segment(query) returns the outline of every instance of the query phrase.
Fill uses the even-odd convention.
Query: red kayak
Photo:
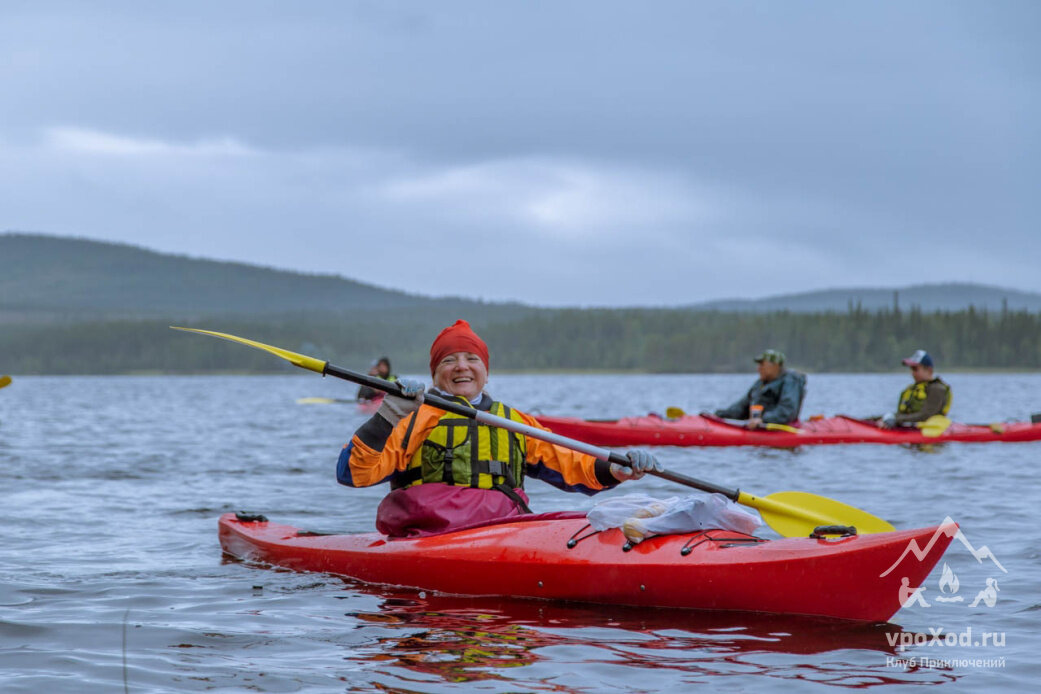
[[[808,615],[884,623],[898,610],[909,589],[920,587],[958,530],[955,523],[920,529],[825,539],[797,538],[766,540],[732,531],[708,530],[686,534],[651,537],[627,550],[625,537],[616,529],[594,533],[581,513],[538,514],[432,536],[392,540],[380,534],[318,535],[289,526],[227,513],[219,519],[219,539],[225,552],[235,557],[305,571],[337,574],[369,583],[397,586],[457,595],[534,598],[604,604]]]
[[[373,414],[379,409],[382,404],[383,398],[383,394],[381,394],[375,398],[356,401],[359,413],[366,414]]]
[[[1041,423],[1033,424],[1028,422],[982,425],[952,423],[941,435],[929,437],[916,428],[879,429],[874,422],[842,416],[818,419],[794,424],[799,433],[776,430],[750,430],[718,418],[693,415],[670,419],[652,415],[614,420],[586,420],[572,417],[538,416],[537,420],[557,434],[598,446],[615,447],[656,445],[683,446],[751,446],[794,447],[807,445],[863,443],[886,444],[932,444],[948,442],[1017,442],[1041,440]]]

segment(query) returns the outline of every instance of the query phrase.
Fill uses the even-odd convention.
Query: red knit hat
[[[467,321],[460,319],[450,326],[442,330],[432,343],[430,351],[430,369],[432,375],[441,360],[448,355],[462,351],[471,352],[480,356],[486,368],[489,369],[489,357],[487,345],[471,328]]]

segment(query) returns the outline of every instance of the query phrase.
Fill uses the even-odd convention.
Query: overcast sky
[[[1019,2],[529,2],[5,2],[0,5],[0,228],[134,243],[156,250],[340,275],[398,289],[552,305],[669,305],[845,286],[890,286],[956,280],[1041,291],[1041,2]]]

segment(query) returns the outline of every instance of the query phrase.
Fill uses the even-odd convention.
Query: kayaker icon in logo
[[[944,536],[958,540],[981,565],[986,558],[1003,573],[1009,573],[986,545],[976,549],[953,520],[948,515],[937,529],[924,548],[920,547],[915,539],[911,539],[903,553],[880,577],[884,577],[892,573],[910,553],[919,561],[928,556],[933,547],[940,537]],[[939,595],[933,599],[940,603],[962,603],[966,599],[958,593],[961,585],[957,575],[945,560],[938,583]],[[899,591],[900,604],[905,607],[914,604],[924,607],[930,606],[924,595],[928,589],[924,586],[911,589],[909,577],[904,576]],[[984,588],[979,591],[969,607],[977,607],[981,602],[988,607],[993,607],[996,603],[999,590],[997,579],[993,577],[988,577]]]

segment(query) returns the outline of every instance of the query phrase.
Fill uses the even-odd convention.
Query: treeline
[[[337,318],[320,322],[313,319],[250,320],[246,319],[194,322],[178,320],[158,321],[107,321],[76,324],[0,326],[0,372],[15,374],[56,374],[199,373],[229,372],[258,373],[296,370],[293,366],[261,351],[235,345],[228,341],[171,330],[169,325],[186,325],[225,332],[328,360],[341,365],[364,370],[374,357],[388,352],[398,360],[413,365],[421,363],[426,347],[419,346],[417,327],[389,322],[352,324]],[[425,326],[422,332],[429,333],[431,328]]]
[[[752,369],[751,357],[767,347],[785,351],[791,366],[813,372],[864,372],[897,370],[901,358],[922,347],[935,357],[939,370],[984,368],[1041,369],[1041,315],[1022,311],[985,312],[972,309],[954,312],[888,311],[873,312],[852,308],[846,313],[729,313],[655,309],[607,310],[543,310],[499,323],[484,315],[471,321],[490,346],[493,370],[616,370],[658,372],[743,372]],[[266,354],[219,340],[170,331],[171,321],[114,321],[63,325],[0,325],[0,374],[64,374],[270,372],[294,368]],[[206,321],[206,327],[247,337],[328,360],[350,368],[364,369],[375,356],[390,355],[398,372],[424,373],[429,346],[440,325],[404,312],[399,319],[387,312],[378,321],[316,316]]]
[[[750,370],[752,357],[768,347],[783,350],[792,366],[814,372],[856,372],[889,371],[899,367],[899,360],[919,348],[928,349],[941,368],[1041,368],[1041,314],[968,310],[954,312],[888,311],[872,312],[854,308],[846,313],[791,313],[745,314],[664,310],[558,311],[495,327],[496,353],[501,364],[536,369],[570,369],[595,368],[660,372],[737,372]]]

